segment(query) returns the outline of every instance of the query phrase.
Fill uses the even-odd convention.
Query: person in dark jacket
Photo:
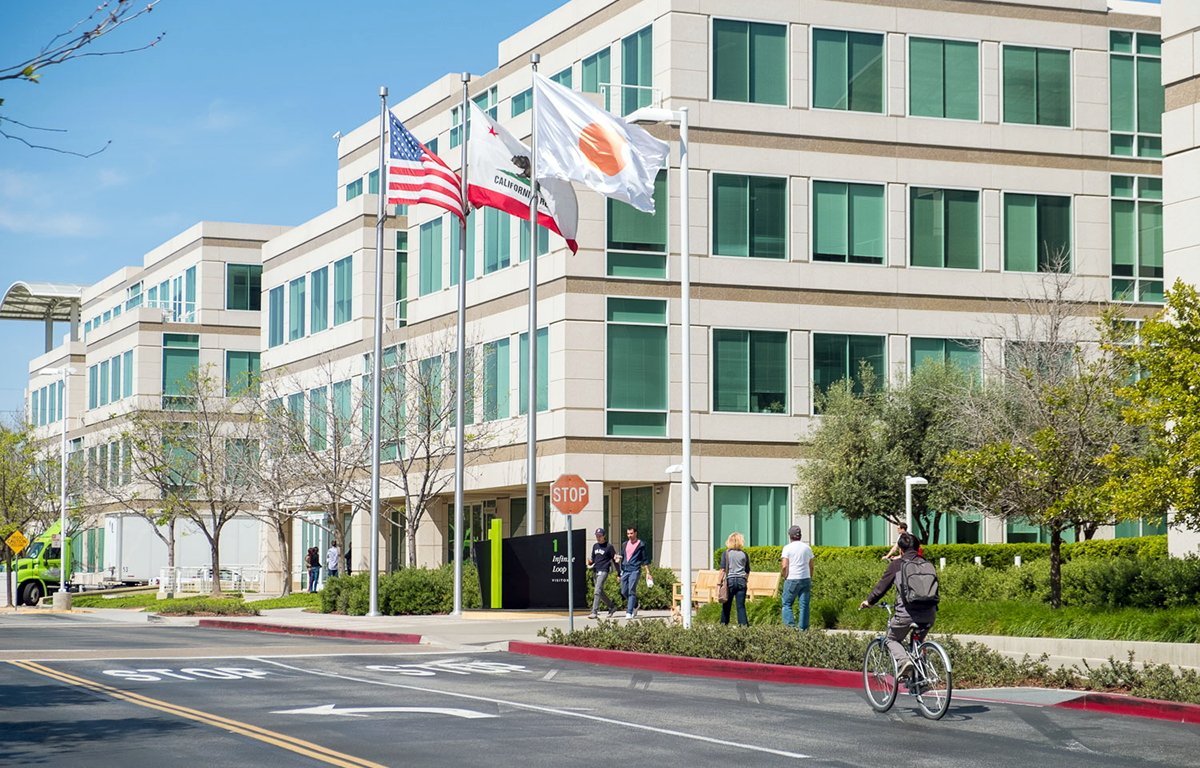
[[[918,558],[916,538],[912,534],[902,533],[899,537],[897,544],[901,552],[900,558],[890,561],[882,577],[865,600],[860,603],[860,609],[870,607],[879,601],[894,585],[896,589],[895,610],[888,629],[888,647],[898,666],[899,675],[903,677],[911,671],[912,663],[902,643],[913,626],[919,626],[925,633],[931,629],[936,619],[937,608],[936,604],[928,606],[906,606],[903,600],[900,587],[900,575],[902,564]]]
[[[592,608],[589,618],[594,619],[598,618],[598,611],[602,600],[608,612],[608,617],[612,617],[616,610],[616,604],[604,591],[604,585],[616,559],[616,549],[607,541],[606,532],[603,528],[596,528],[595,533],[596,540],[587,561],[587,566],[593,569],[594,577],[594,595]]]
[[[729,623],[732,606],[736,604],[738,623],[743,626],[748,626],[748,619],[745,606],[748,578],[751,568],[748,556],[744,551],[744,536],[739,532],[733,532],[727,538],[725,551],[721,557],[720,578],[727,582],[728,600],[722,604],[721,624],[725,625]]]
[[[308,572],[308,593],[315,593],[317,590],[317,585],[321,566],[317,547],[313,546],[308,549],[306,555],[306,565]]]
[[[621,564],[621,594],[627,601],[627,611],[624,618],[630,619],[636,617],[637,605],[637,597],[636,590],[640,574],[644,568],[648,573],[650,560],[644,541],[638,539],[638,528],[630,526],[627,530],[627,540],[618,556],[618,560]]]

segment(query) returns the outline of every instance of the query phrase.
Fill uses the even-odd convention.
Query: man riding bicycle
[[[933,602],[924,601],[918,602],[911,600],[906,603],[903,575],[907,566],[911,570],[917,563],[926,564],[918,555],[916,538],[907,532],[900,535],[897,543],[902,555],[897,559],[890,561],[882,577],[865,600],[859,605],[860,609],[870,607],[880,600],[892,586],[896,587],[895,612],[888,625],[888,648],[897,665],[899,677],[904,678],[911,672],[913,664],[907,652],[902,644],[910,629],[916,626],[919,632],[929,632],[936,619],[937,607],[936,596]]]

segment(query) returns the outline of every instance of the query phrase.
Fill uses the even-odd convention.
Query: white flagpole
[[[380,87],[381,106],[378,174],[379,180],[376,238],[374,333],[374,344],[372,376],[371,507],[371,529],[369,551],[369,616],[378,616],[380,479],[381,395],[381,368],[383,321],[383,272],[384,228],[386,216],[387,183],[385,161],[389,136],[388,128],[387,87]],[[342,541],[343,548],[348,542]],[[332,568],[337,564],[328,564]]]
[[[527,436],[527,487],[526,491],[527,535],[533,535],[535,531],[534,521],[536,512],[536,467],[537,359],[536,335],[537,329],[537,247],[538,189],[536,169],[536,132],[538,113],[537,83],[533,83],[530,149],[530,184],[531,194],[529,224],[530,230],[528,329],[527,344],[528,349]],[[535,52],[530,55],[532,74],[531,80],[536,78],[540,55]]]
[[[461,144],[461,189],[464,211],[464,216],[460,223],[460,249],[456,256],[459,260],[459,276],[457,295],[456,396],[454,528],[454,591],[452,616],[462,616],[464,470],[465,410],[465,334],[467,242],[467,177],[468,157],[467,144],[469,137],[467,117],[468,113],[468,84],[472,75],[465,71],[461,75],[462,87],[462,114],[463,140]]]

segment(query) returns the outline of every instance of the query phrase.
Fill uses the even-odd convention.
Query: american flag
[[[393,114],[389,112],[389,154],[387,166],[387,203],[404,205],[426,203],[440,207],[464,218],[464,209],[459,178],[438,156],[431,153],[413,136]]]

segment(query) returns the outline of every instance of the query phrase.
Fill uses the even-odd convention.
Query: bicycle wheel
[[[945,651],[937,642],[923,642],[919,648],[916,675],[916,697],[922,714],[929,719],[938,720],[945,715],[950,704],[953,689],[951,663]]]
[[[865,654],[863,672],[864,686],[871,708],[878,712],[887,712],[895,702],[897,691],[897,666],[882,638],[876,638],[869,643]]]

